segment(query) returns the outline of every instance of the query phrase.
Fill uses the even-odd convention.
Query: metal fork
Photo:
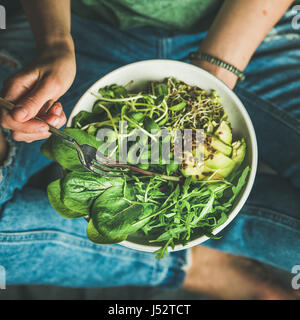
[[[54,127],[48,123],[44,120],[37,116],[32,119],[40,121],[48,125],[50,132],[63,139],[73,145],[77,152],[80,161],[84,168],[98,175],[112,177],[117,177],[121,175],[116,175],[106,174],[102,171],[116,172],[121,173],[125,170],[116,170],[106,166],[98,161],[96,156],[97,154],[97,150],[96,148],[86,144],[79,144],[76,139],[72,137],[60,130]],[[9,101],[0,97],[0,106],[8,112],[12,111],[15,107],[15,105]],[[105,161],[108,162],[108,159]]]
[[[70,136],[64,132],[54,127],[41,118],[37,116],[32,119],[40,121],[48,125],[50,132],[63,139],[73,145],[77,152],[80,161],[84,168],[96,174],[101,176],[112,177],[120,177],[122,173],[127,173],[130,171],[135,171],[135,172],[149,176],[158,176],[163,179],[173,181],[180,181],[180,178],[172,176],[168,176],[156,173],[149,171],[130,165],[116,162],[116,161],[98,152],[96,148],[92,146],[85,144],[79,144],[76,139]],[[0,107],[4,108],[8,112],[12,111],[15,107],[15,105],[9,101],[0,97]],[[117,174],[107,174],[106,172],[119,173]],[[113,169],[116,167],[121,169]]]

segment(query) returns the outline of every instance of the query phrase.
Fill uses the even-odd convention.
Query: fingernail
[[[25,119],[28,114],[28,113],[26,109],[21,107],[17,107],[14,112],[14,116],[18,118],[20,120],[21,120]]]
[[[53,121],[53,126],[55,127],[59,125],[60,124],[60,120],[61,119],[57,118]]]
[[[55,115],[60,116],[62,112],[62,107],[58,105],[57,108],[56,106],[54,111]]]

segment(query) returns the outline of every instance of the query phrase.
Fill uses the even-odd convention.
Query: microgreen
[[[53,135],[41,148],[44,155],[59,163],[66,169],[63,177],[48,186],[48,195],[52,206],[64,217],[70,218],[89,217],[87,235],[92,241],[103,244],[120,242],[137,233],[148,240],[148,244],[160,246],[155,252],[156,257],[161,258],[167,255],[169,247],[173,248],[177,244],[187,245],[190,241],[203,235],[215,239],[214,230],[226,222],[237,197],[245,186],[250,168],[238,169],[238,164],[226,178],[223,171],[217,168],[213,173],[195,180],[192,176],[184,176],[179,165],[175,163],[142,164],[149,170],[156,171],[157,175],[147,175],[135,172],[134,174],[124,170],[120,178],[110,178],[98,176],[83,170],[74,149]],[[91,112],[81,111],[73,119],[71,129],[65,129],[67,133],[77,139],[79,143],[86,143],[98,148],[102,143],[96,139],[98,130],[102,128],[112,128],[114,135],[118,137],[117,123],[126,120],[130,128],[126,136],[131,136],[138,129],[145,133],[148,139],[157,139],[151,132],[152,129],[168,128],[182,130],[187,128],[202,129],[206,132],[212,134],[223,120],[227,118],[220,100],[215,91],[207,92],[199,88],[168,77],[165,81],[149,83],[149,92],[130,93],[130,83],[126,86],[111,85],[99,89],[94,95],[97,99]],[[228,157],[227,161],[230,165],[234,164],[233,159]],[[113,148],[114,153],[118,153],[118,148]],[[223,172],[224,177],[218,173]]]

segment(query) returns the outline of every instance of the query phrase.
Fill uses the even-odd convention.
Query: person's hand
[[[237,82],[238,78],[235,74],[227,70],[216,65],[215,65],[203,60],[194,60],[190,62],[192,63],[191,64],[195,65],[207,71],[212,74],[216,77],[224,82],[230,89],[234,88]]]
[[[69,89],[75,77],[76,67],[74,49],[72,39],[69,43],[64,42],[47,45],[40,49],[36,58],[28,66],[5,81],[4,86],[0,95],[10,101],[16,104],[17,108],[10,113],[2,112],[0,123],[2,127],[11,130],[13,138],[17,141],[31,142],[49,137],[48,126],[40,121],[30,120],[37,115],[53,126],[59,128],[65,124],[66,120],[64,112],[60,103],[56,103],[47,114],[46,111]]]

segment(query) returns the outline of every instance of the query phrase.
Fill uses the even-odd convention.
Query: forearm
[[[257,48],[271,28],[277,23],[287,9],[293,2],[292,0],[253,0],[249,1],[241,0],[226,0],[219,12],[207,35],[201,44],[199,51],[208,53],[233,65],[239,69],[244,70],[251,58]],[[233,86],[237,78],[228,71],[212,65],[207,62],[199,62],[196,63],[211,72]]]
[[[14,102],[17,106],[11,112],[7,113],[1,117],[0,122],[1,127],[12,131],[12,138],[17,141],[23,141],[30,142],[48,138],[50,134],[47,125],[35,120],[35,116],[37,115],[54,127],[59,128],[65,124],[66,120],[66,116],[60,103],[53,103],[61,98],[67,91],[73,83],[76,72],[76,63],[74,45],[71,35],[71,17],[70,0],[21,0],[32,29],[36,42],[36,56],[22,69],[9,77],[5,82],[1,91],[1,95],[8,100]]]
[[[70,0],[21,0],[23,7],[31,26],[36,42],[38,50],[42,49],[47,46],[61,44],[69,46],[72,51],[73,49],[73,42],[71,36],[71,15]]]

